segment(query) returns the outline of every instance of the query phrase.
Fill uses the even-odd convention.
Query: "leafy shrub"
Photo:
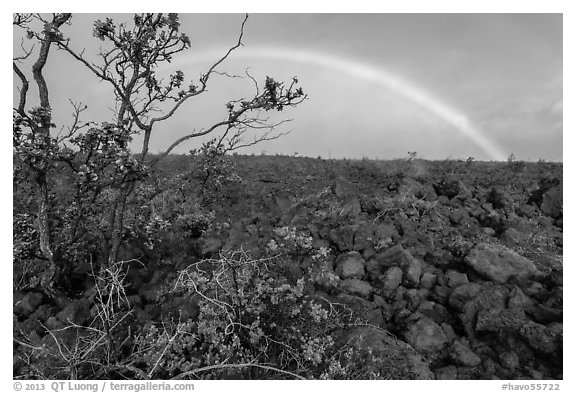
[[[507,159],[507,165],[510,170],[514,173],[518,173],[523,171],[526,167],[526,163],[522,160],[518,160],[512,152]]]
[[[359,356],[354,349],[336,344],[341,333],[355,322],[349,308],[314,294],[311,277],[303,277],[292,283],[280,273],[283,265],[294,263],[290,258],[279,256],[253,259],[243,250],[222,254],[219,258],[200,261],[181,271],[175,281],[165,288],[164,296],[181,296],[196,300],[200,310],[198,319],[164,321],[160,324],[148,322],[135,342],[138,356],[132,360],[150,378],[198,378],[217,379],[231,376],[236,379],[309,378],[328,378],[345,377],[343,373],[356,367],[349,361]]]
[[[293,226],[292,228],[285,226],[286,227],[277,228],[273,231],[280,243],[278,248],[284,253],[289,253],[295,255],[307,255],[312,249],[312,237],[296,230]],[[271,242],[272,245],[276,243],[274,239]]]
[[[30,213],[16,213],[13,217],[13,232],[14,236],[13,243],[13,257],[15,261],[21,261],[28,258],[34,257],[38,252],[38,236],[37,231],[34,225],[34,219]]]
[[[187,235],[193,237],[198,237],[207,230],[214,220],[214,216],[213,213],[196,212],[193,212],[180,215],[176,218],[176,225]]]
[[[204,205],[220,201],[224,190],[229,187],[239,184],[242,180],[238,174],[234,163],[226,154],[226,147],[217,139],[211,139],[199,148],[190,151],[192,163],[192,167],[198,168],[193,173],[191,179],[196,185],[195,189],[198,191]]]

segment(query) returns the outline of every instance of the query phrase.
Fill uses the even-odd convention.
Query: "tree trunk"
[[[108,257],[108,265],[110,265],[117,261],[118,255],[122,241],[122,235],[124,228],[124,224],[125,212],[127,207],[128,199],[135,187],[135,181],[125,185],[119,192],[117,203],[115,204],[114,221],[112,224],[111,230],[110,249]]]
[[[50,164],[49,162],[45,162],[37,168],[36,175],[36,181],[38,189],[38,226],[40,241],[40,248],[43,255],[48,261],[50,265],[49,269],[43,274],[41,285],[48,295],[54,297],[57,291],[52,287],[58,276],[59,270],[54,258],[50,233],[48,194],[48,185],[47,174]],[[51,31],[51,27],[57,29],[71,18],[71,14],[60,14],[55,16],[51,24],[46,26],[44,31],[38,58],[32,67],[33,76],[39,91],[40,107],[44,108],[47,114],[50,114],[50,107],[48,87],[43,74],[43,70],[48,58],[50,48],[55,39],[54,33]],[[47,115],[34,131],[39,138],[43,138],[49,148],[50,138],[51,115]]]
[[[53,284],[55,279],[58,275],[58,268],[55,262],[51,244],[48,201],[48,187],[46,173],[41,171],[36,177],[36,181],[38,189],[38,216],[37,220],[39,235],[40,249],[43,255],[48,261],[50,265],[47,271],[44,272],[41,284],[44,290],[52,296],[54,293]]]

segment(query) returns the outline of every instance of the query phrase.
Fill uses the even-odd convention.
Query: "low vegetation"
[[[143,194],[155,185],[186,175],[198,156],[169,156],[164,164],[144,182],[126,212],[128,224],[117,263],[98,268],[98,249],[78,245],[77,262],[70,264],[56,288],[67,296],[57,302],[41,291],[40,280],[42,266],[34,230],[33,208],[23,203],[21,183],[15,183],[15,246],[15,378],[136,378],[279,379],[308,378],[411,379],[440,377],[456,369],[456,377],[489,378],[491,374],[507,378],[558,377],[561,347],[540,348],[530,344],[531,337],[495,326],[478,333],[459,302],[477,301],[475,297],[456,301],[451,292],[494,290],[496,285],[465,261],[477,243],[501,244],[535,262],[540,273],[527,277],[519,273],[501,284],[503,307],[521,291],[532,308],[523,305],[520,326],[530,322],[556,333],[561,312],[562,232],[561,212],[549,210],[540,193],[550,196],[557,185],[549,180],[561,175],[561,165],[550,163],[526,163],[522,173],[510,173],[506,163],[406,160],[389,161],[353,160],[334,161],[280,156],[222,156],[212,179],[191,175],[172,192]],[[450,351],[463,339],[483,362],[463,368]],[[422,347],[421,322],[439,326],[439,348]],[[521,342],[522,353],[511,355],[502,348],[501,335]],[[399,266],[400,282],[390,287],[393,266]],[[506,356],[519,357],[519,364],[512,368],[503,363]],[[64,202],[65,187],[60,186],[51,200]],[[416,279],[405,264],[422,265]],[[496,352],[477,354],[484,345]],[[62,169],[60,185],[70,181]]]

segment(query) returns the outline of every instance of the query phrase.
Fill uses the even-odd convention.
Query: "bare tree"
[[[236,41],[221,57],[216,59],[197,80],[186,83],[184,73],[177,70],[164,80],[156,73],[160,65],[171,62],[174,57],[190,47],[190,38],[180,31],[178,14],[135,14],[131,23],[115,23],[114,19],[97,20],[93,26],[93,35],[104,42],[97,55],[88,56],[83,49],[76,49],[60,28],[71,19],[71,14],[54,14],[49,21],[39,15],[18,15],[14,17],[14,25],[25,28],[33,18],[44,22],[44,29],[41,34],[28,29],[28,36],[37,39],[41,44],[38,60],[33,67],[34,78],[40,89],[41,106],[31,116],[25,109],[29,83],[14,60],[14,71],[21,81],[19,105],[15,110],[15,135],[21,132],[22,127],[31,127],[34,141],[44,138],[38,149],[45,155],[58,155],[58,160],[67,162],[76,173],[82,174],[86,172],[70,158],[71,154],[55,154],[61,141],[72,137],[89,124],[78,120],[84,107],[74,103],[73,124],[63,136],[55,138],[50,137],[51,117],[47,86],[41,72],[47,60],[50,47],[54,45],[71,56],[101,80],[109,84],[113,89],[116,106],[113,122],[91,129],[80,143],[85,168],[93,156],[94,141],[106,135],[119,145],[117,152],[125,152],[134,134],[143,136],[137,159],[141,168],[152,168],[175,148],[186,141],[209,135],[214,135],[215,151],[221,154],[245,146],[276,138],[283,134],[278,128],[285,121],[271,122],[265,113],[299,105],[306,98],[295,77],[288,85],[267,76],[262,86],[246,71],[247,76],[254,87],[254,96],[227,101],[223,118],[202,129],[183,130],[181,137],[171,143],[165,151],[148,160],[151,136],[159,124],[171,118],[192,99],[206,93],[210,80],[217,76],[231,77],[218,68],[236,51],[241,48],[248,15],[243,18]],[[121,242],[128,199],[142,177],[125,174],[121,177],[93,188],[93,201],[105,187],[110,187],[113,195],[107,214],[103,253],[108,264],[115,263]],[[56,269],[50,243],[50,231],[48,219],[46,169],[28,160],[35,171],[39,193],[39,217],[43,256],[50,261],[53,272],[46,275],[46,283],[53,282]],[[254,132],[253,138],[246,140],[249,132]],[[106,165],[111,163],[108,153]],[[120,156],[118,162],[126,162]],[[23,56],[30,56],[25,50]],[[43,162],[50,163],[47,157]]]

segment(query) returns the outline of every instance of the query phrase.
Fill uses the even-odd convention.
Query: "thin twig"
[[[172,380],[181,379],[187,376],[202,372],[218,369],[233,368],[241,368],[252,367],[259,368],[284,374],[289,375],[297,379],[303,380],[307,379],[292,372],[265,365],[252,363],[245,363],[241,364],[223,364],[203,367],[182,373],[172,378]]]

